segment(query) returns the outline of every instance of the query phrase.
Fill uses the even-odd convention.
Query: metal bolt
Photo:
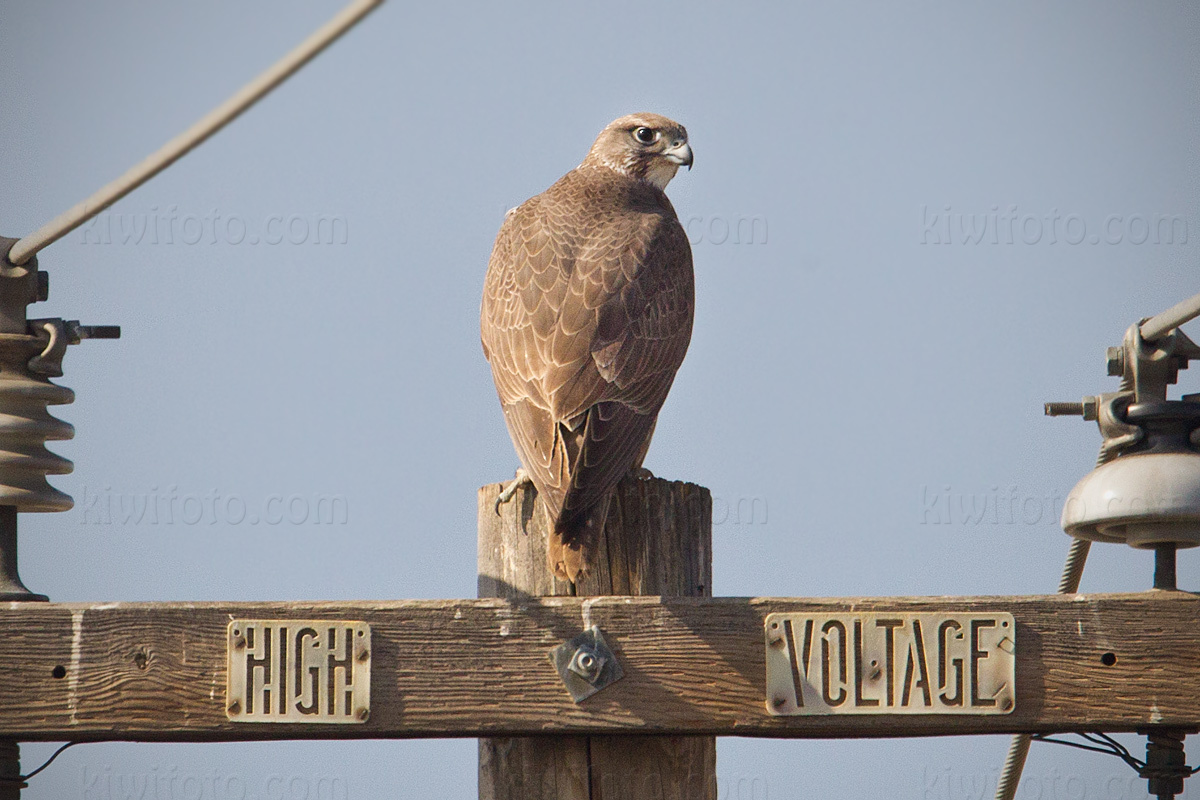
[[[1110,376],[1119,377],[1123,376],[1125,363],[1124,350],[1123,346],[1107,347],[1106,354],[1106,362],[1107,374]]]
[[[777,709],[782,708],[786,703],[786,698],[780,695],[773,696],[772,702],[773,706]]]
[[[357,656],[358,661],[363,662],[367,661],[370,657],[370,651],[364,648]]]
[[[568,666],[569,670],[594,685],[599,679],[605,662],[592,648],[586,646],[580,646],[574,653]]]
[[[578,703],[616,681],[621,679],[623,672],[619,659],[606,643],[598,627],[593,625],[578,636],[553,648],[549,653],[550,659],[574,701]]]
[[[356,717],[361,721],[366,721],[369,717],[369,709],[365,708],[359,708],[356,713]]]
[[[1045,415],[1050,416],[1064,416],[1068,415],[1077,416],[1082,416],[1084,412],[1083,404],[1072,402],[1047,402],[1044,406]]]
[[[67,320],[65,324],[68,341],[72,344],[77,344],[86,339],[119,339],[121,334],[120,326],[114,325],[83,325],[77,320]]]
[[[1165,730],[1147,732],[1148,740],[1146,750],[1145,766],[1139,770],[1139,776],[1148,779],[1149,793],[1160,798],[1166,797],[1171,798],[1183,792],[1184,779],[1192,773],[1187,765],[1184,750],[1184,733],[1179,731]]]
[[[228,709],[229,713],[234,714],[239,714],[241,710],[240,702],[236,700],[229,704]]]
[[[1085,420],[1094,421],[1098,416],[1098,403],[1096,397],[1088,397],[1079,402],[1048,402],[1044,404],[1044,411],[1047,416],[1082,416]]]

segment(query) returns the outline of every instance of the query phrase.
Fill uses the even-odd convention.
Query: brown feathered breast
[[[514,445],[550,516],[558,542],[551,541],[551,567],[573,581],[604,520],[611,489],[632,468],[639,466],[658,414],[686,352],[693,327],[694,283],[690,244],[669,200],[656,186],[603,167],[584,164],[508,214],[498,234],[488,267],[481,313],[482,340]]]

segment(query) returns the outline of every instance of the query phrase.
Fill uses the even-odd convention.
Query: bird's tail
[[[586,572],[592,564],[607,515],[612,493],[583,514],[559,520],[549,534],[547,546],[548,566],[559,579],[576,582],[580,574]]]

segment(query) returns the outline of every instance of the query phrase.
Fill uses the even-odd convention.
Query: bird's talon
[[[532,484],[532,481],[524,469],[518,469],[515,478],[501,491],[496,500],[495,505],[495,513],[500,516],[500,506],[504,503],[511,499],[518,489],[523,485]]]

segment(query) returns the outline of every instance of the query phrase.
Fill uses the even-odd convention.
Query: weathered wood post
[[[554,578],[546,565],[546,535],[542,513],[534,514],[535,489],[524,487],[496,512],[495,503],[501,484],[484,485],[478,492],[478,596],[503,597],[517,602],[528,597],[626,595],[711,596],[711,495],[707,489],[690,483],[628,477],[619,484],[594,567],[576,587]],[[716,800],[715,738],[706,736],[561,736],[479,739],[479,797],[483,800]],[[619,636],[607,639],[619,660],[622,652]],[[554,670],[547,656],[545,669]]]

